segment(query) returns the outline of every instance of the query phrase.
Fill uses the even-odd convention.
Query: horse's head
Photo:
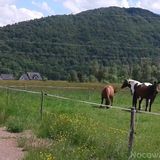
[[[158,82],[157,86],[156,90],[157,88],[157,92],[160,92],[160,82]]]
[[[160,82],[154,82],[154,84],[152,85],[154,89],[157,93],[160,92]]]
[[[131,83],[130,85],[129,80],[125,79],[121,87],[122,89],[128,87],[130,88],[131,87]]]

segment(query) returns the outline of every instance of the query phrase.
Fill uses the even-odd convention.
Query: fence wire
[[[113,106],[101,104],[94,102],[87,101],[76,99],[71,98],[57,95],[45,93],[43,94],[46,96],[55,98],[60,99],[71,101],[79,103],[82,103],[90,105],[94,105],[98,107],[100,106],[104,107],[108,107],[113,109],[117,109],[125,111],[131,111],[131,109],[130,109],[131,107],[127,108],[118,106]],[[0,88],[5,89],[13,90],[14,91],[23,92],[35,94],[39,94],[40,96],[41,92],[30,90],[22,89],[14,88],[10,87],[0,86]],[[137,113],[141,113],[149,115],[153,115],[160,116],[160,113],[152,112],[141,111],[137,111]]]

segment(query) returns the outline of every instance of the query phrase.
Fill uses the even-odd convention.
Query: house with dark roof
[[[28,78],[27,74],[22,74],[20,78],[18,79],[21,80],[29,80],[29,76]]]
[[[0,80],[14,80],[15,79],[13,75],[14,74],[1,74],[0,76]]]
[[[42,78],[40,74],[41,73],[35,72],[27,72],[27,73],[22,75],[19,79],[20,80],[42,80]]]

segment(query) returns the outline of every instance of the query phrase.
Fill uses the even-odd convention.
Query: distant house
[[[42,78],[40,74],[41,73],[35,72],[27,72],[27,73],[22,75],[19,79],[20,80],[42,80]]]
[[[22,76],[18,79],[21,80],[29,80],[29,76],[28,78],[27,74],[25,74],[21,75]]]
[[[1,74],[0,76],[0,80],[14,80],[15,79],[13,75],[14,74]]]

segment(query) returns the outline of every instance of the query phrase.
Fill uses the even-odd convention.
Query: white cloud
[[[73,13],[78,13],[82,11],[84,11],[90,9],[98,8],[103,7],[115,6],[124,7],[128,8],[129,7],[129,3],[128,0],[57,0],[55,1],[59,1],[63,3],[64,7],[68,9]]]
[[[32,1],[32,4],[41,9],[42,10],[46,11],[50,14],[54,14],[54,12],[51,8],[46,1],[40,2]]]
[[[131,7],[139,7],[150,10],[157,13],[160,13],[160,0],[152,0],[154,1],[148,0],[115,0],[53,0],[53,1],[62,3],[64,7],[68,9],[73,13],[78,13],[82,11],[89,10],[87,9],[92,9],[96,8],[103,7],[115,6],[128,8]]]
[[[0,6],[3,5],[8,4],[12,4],[17,0],[0,0]]]
[[[116,6],[129,8],[127,7],[138,7],[150,10],[156,13],[159,13],[160,15],[160,0],[152,0],[154,1],[148,0],[52,0],[53,2],[58,3],[58,5],[62,4],[63,6],[71,12],[74,13],[78,13],[85,10],[103,7]],[[16,4],[15,6],[17,0],[0,0],[0,26],[5,26],[3,25],[11,24],[22,21],[27,20],[38,18],[44,16],[43,13],[24,8],[17,8]],[[55,14],[55,13],[48,4],[45,0],[42,2],[41,2],[37,0],[30,0],[32,3],[33,4],[39,8],[45,15],[48,14]]]
[[[155,1],[147,0],[139,0],[136,5],[138,7],[142,8],[147,9],[160,14],[160,0],[153,0]]]
[[[4,26],[8,24],[12,24],[15,23],[22,21],[38,18],[42,17],[43,15],[42,13],[35,11],[24,8],[17,8],[14,4],[15,0],[0,0],[0,26]]]
[[[120,6],[121,7],[129,8],[129,4],[128,0],[122,0]]]

